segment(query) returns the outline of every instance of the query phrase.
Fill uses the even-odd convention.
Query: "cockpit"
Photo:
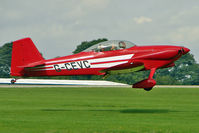
[[[107,41],[99,43],[88,48],[89,49],[84,50],[84,52],[91,52],[89,51],[97,52],[110,51],[123,49],[127,49],[131,47],[135,46],[135,44],[131,42],[127,41],[115,40],[110,40],[112,41]]]

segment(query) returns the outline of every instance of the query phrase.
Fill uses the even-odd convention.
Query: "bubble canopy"
[[[107,41],[96,44],[92,46],[85,50],[83,51],[86,52],[92,52],[90,51],[96,52],[111,51],[115,50],[126,49],[136,46],[134,43],[128,41],[120,40],[109,40],[111,41]]]

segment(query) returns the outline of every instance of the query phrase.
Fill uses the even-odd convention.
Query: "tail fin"
[[[24,76],[24,68],[32,65],[29,64],[38,64],[44,61],[44,59],[37,49],[34,44],[30,38],[23,38],[25,39],[18,40],[13,42],[12,51],[11,67],[11,71],[10,75],[13,76]]]

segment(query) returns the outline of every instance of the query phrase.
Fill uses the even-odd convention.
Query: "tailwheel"
[[[149,88],[144,88],[145,91],[149,91],[152,90],[153,87]]]
[[[16,81],[16,79],[12,79],[11,82],[11,84],[14,84]]]

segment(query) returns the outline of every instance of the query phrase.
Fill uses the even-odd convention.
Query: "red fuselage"
[[[104,75],[106,72],[111,71],[123,69],[127,69],[144,65],[144,70],[149,70],[153,68],[157,68],[156,69],[160,68],[169,67],[170,65],[184,54],[185,54],[190,50],[184,47],[172,46],[135,46],[133,47],[128,49],[111,51],[99,52],[83,52],[76,54],[58,58],[46,60],[43,63],[44,65],[36,67],[29,68],[25,70],[25,75],[23,76],[44,76],[77,75]]]

